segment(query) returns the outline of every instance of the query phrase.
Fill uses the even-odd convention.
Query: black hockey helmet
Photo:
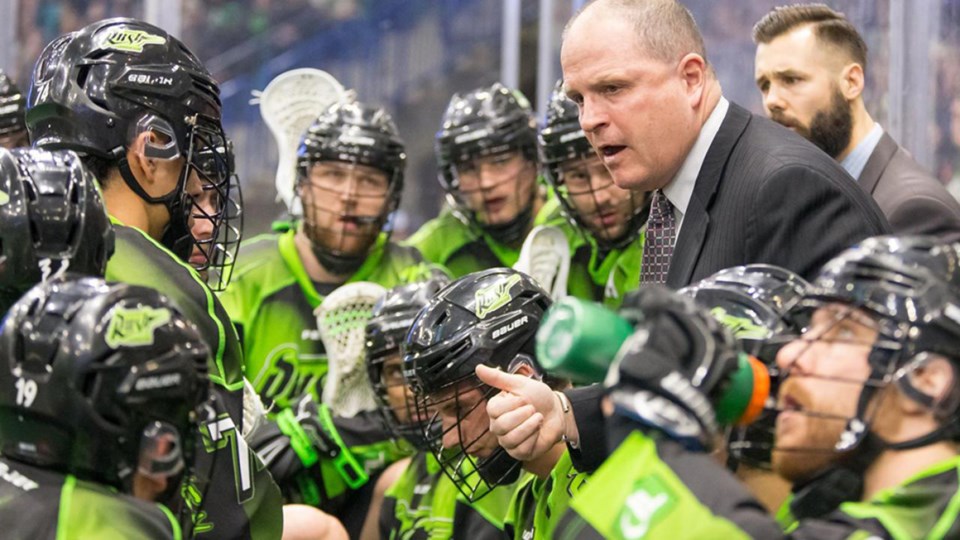
[[[722,270],[690,286],[683,288],[679,292],[694,299],[729,329],[747,352],[763,361],[772,375],[770,395],[775,399],[777,393],[776,354],[787,341],[795,339],[802,333],[808,321],[806,314],[798,305],[810,286],[804,279],[789,270],[766,264],[751,264]],[[776,413],[769,407],[750,425],[731,428],[727,436],[728,465],[734,469],[741,463],[760,468],[770,468],[770,462]]]
[[[724,269],[696,283],[684,288],[680,292],[695,299],[698,303],[710,309],[713,315],[726,325],[745,346],[745,350],[772,365],[780,344],[786,339],[798,336],[803,330],[808,322],[804,312],[800,307],[800,302],[810,286],[803,278],[793,272],[780,267],[766,264],[752,264]]]
[[[495,224],[481,223],[462,195],[465,190],[458,178],[457,168],[478,158],[519,150],[528,161],[537,163],[536,123],[533,111],[526,97],[517,90],[511,90],[498,82],[463,94],[454,94],[447,107],[435,140],[435,150],[439,168],[439,179],[458,217],[469,225],[478,227],[500,241],[508,243],[521,240],[529,229],[533,219],[533,205],[537,192],[536,186],[530,186],[530,201],[522,201],[518,215],[507,223]]]
[[[225,147],[218,85],[197,58],[177,39],[156,26],[130,18],[113,18],[99,21],[56,39],[45,48],[36,64],[28,99],[27,125],[34,146],[50,149],[66,148],[117,167],[125,183],[141,198],[151,204],[162,204],[169,210],[170,220],[162,243],[184,260],[191,254],[192,242],[188,225],[191,205],[186,189],[192,171],[196,171],[206,183],[229,186],[230,172],[226,156],[220,156],[212,176],[200,169],[197,156],[203,150]],[[126,160],[127,144],[145,130],[156,133],[161,142],[145,146],[147,157],[166,160],[184,158],[185,162],[177,187],[162,196],[150,196],[134,176]]]
[[[422,451],[428,450],[419,424],[411,420],[416,411],[412,403],[406,403],[401,411],[391,404],[388,394],[390,386],[407,386],[402,374],[402,363],[385,371],[385,365],[391,356],[400,357],[403,340],[420,310],[450,281],[445,277],[436,277],[427,281],[401,285],[390,289],[374,307],[372,315],[366,327],[366,364],[368,376],[378,402],[379,409],[388,428],[394,436],[406,440]]]
[[[114,233],[107,216],[95,180],[74,152],[21,148],[10,151],[0,148],[0,316],[23,294],[35,284],[66,272],[102,277],[114,247]]]
[[[602,209],[596,198],[596,188],[591,180],[584,181],[578,177],[568,178],[564,173],[564,166],[572,161],[594,158],[602,166],[594,149],[587,139],[579,123],[579,112],[576,104],[567,98],[562,86],[562,80],[558,80],[551,95],[544,122],[539,132],[540,160],[546,180],[554,190],[560,202],[565,215],[577,229],[587,234],[595,240],[600,248],[608,250],[623,247],[635,240],[646,221],[649,213],[649,198],[644,193],[629,191],[625,200],[616,202],[624,206]],[[629,218],[622,233],[613,238],[605,229],[599,231],[587,218],[600,212],[615,210],[629,212]],[[579,207],[574,200],[593,200],[592,207]],[[613,183],[610,177],[608,185]]]
[[[431,428],[439,422],[436,411],[448,399],[459,400],[459,394],[478,388],[487,398],[497,391],[479,382],[474,369],[481,364],[513,371],[523,362],[539,373],[543,373],[535,359],[535,335],[545,311],[551,304],[550,296],[528,276],[512,269],[495,268],[466,275],[442,289],[418,315],[404,342],[404,375],[412,387],[417,408],[416,417],[421,423],[427,443],[437,456],[444,471],[470,500],[478,500],[494,486],[513,482],[519,474],[519,463],[499,447],[488,457],[477,459],[470,455],[470,445],[480,439],[465,441],[461,433],[461,448],[444,450],[442,443],[444,431]],[[461,421],[472,413],[473,409],[460,411],[456,424],[446,430],[458,429]]]
[[[786,382],[793,374],[792,366],[815,342],[848,340],[832,330],[850,320],[877,333],[867,352],[868,378],[862,381],[804,371],[796,376],[819,383],[848,384],[857,398],[855,412],[850,416],[832,415],[801,409],[792,413],[844,422],[844,429],[828,447],[815,447],[803,444],[787,446],[777,441],[774,450],[786,456],[796,452],[838,452],[838,458],[828,461],[821,471],[800,471],[813,476],[795,494],[790,510],[797,516],[823,515],[842,502],[861,498],[863,473],[883,451],[911,449],[960,438],[960,387],[955,386],[942,395],[929,395],[913,384],[913,373],[935,358],[946,358],[953,369],[955,380],[960,374],[960,256],[957,245],[945,244],[932,237],[883,236],[870,238],[838,255],[822,268],[801,304],[814,313],[814,323],[795,348],[791,358],[781,358]],[[873,431],[877,397],[891,385],[895,385],[902,394],[929,409],[938,421],[937,427],[925,434],[898,441],[885,441]]]
[[[358,102],[352,94],[327,108],[313,123],[302,137],[298,151],[298,175],[299,193],[304,205],[304,227],[319,260],[329,270],[342,274],[356,270],[366,258],[369,250],[381,232],[390,233],[390,216],[398,207],[403,187],[406,158],[404,143],[392,118],[383,108]],[[356,186],[353,192],[357,198],[372,197],[385,197],[385,203],[375,215],[343,215],[339,217],[354,219],[358,225],[358,233],[342,232],[343,235],[362,236],[366,240],[364,249],[345,251],[342,245],[330,245],[330,241],[324,239],[326,230],[321,226],[320,214],[329,212],[329,201],[319,200],[312,190],[305,189],[305,184],[311,182],[311,169],[320,162],[336,162],[370,167],[384,172],[387,177],[387,185]],[[339,171],[323,185],[313,182],[315,189],[330,190],[332,196],[339,187],[334,184],[352,181],[349,171]]]
[[[13,306],[0,329],[0,413],[0,452],[8,458],[113,486],[130,493],[133,474],[176,476],[191,460],[192,442],[209,393],[208,364],[209,351],[198,331],[169,299],[150,288],[125,284],[108,284],[100,278],[86,278],[70,281],[56,281],[38,285]]]
[[[810,310],[834,302],[865,311],[876,321],[879,336],[869,356],[871,378],[878,384],[864,385],[859,402],[857,416],[848,428],[850,435],[841,446],[855,447],[871,424],[867,415],[870,399],[892,374],[911,364],[919,364],[921,356],[933,354],[945,357],[954,362],[960,375],[960,255],[957,245],[945,244],[932,237],[906,237],[885,236],[871,238],[845,251],[827,263],[814,281],[804,303]],[[960,436],[960,387],[936,405],[937,414],[943,419],[942,427],[930,435],[898,444],[895,448],[910,448]],[[933,399],[912,386],[908,376],[893,378],[904,393],[929,406],[934,406]]]

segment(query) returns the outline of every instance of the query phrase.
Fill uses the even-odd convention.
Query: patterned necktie
[[[645,235],[645,243],[642,257],[641,276],[640,284],[665,283],[670,265],[676,236],[676,224],[672,205],[660,190],[655,190],[653,197]]]

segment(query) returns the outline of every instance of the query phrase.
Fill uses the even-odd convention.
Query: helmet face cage
[[[457,217],[469,225],[483,230],[499,240],[511,242],[522,239],[533,219],[532,208],[538,193],[536,164],[537,160],[535,119],[529,103],[522,94],[497,83],[491,86],[480,88],[466,94],[455,94],[448,105],[435,143],[440,172],[439,178]],[[516,187],[508,191],[501,188],[506,185]]]
[[[403,375],[401,345],[417,314],[442,287],[448,283],[446,276],[432,278],[426,281],[397,286],[389,290],[378,302],[366,327],[365,336],[366,365],[368,378],[374,391],[380,413],[389,431],[396,437],[407,441],[417,449],[423,451],[430,450],[423,437],[420,424],[414,420],[416,411],[410,386]],[[390,397],[390,393],[403,395],[403,403],[397,404]]]
[[[330,270],[340,273],[355,270],[362,262],[381,233],[391,233],[390,215],[397,209],[402,190],[406,157],[404,144],[390,115],[385,110],[358,103],[351,94],[344,100],[330,106],[307,130],[298,149],[298,194],[303,204],[304,219],[303,228],[321,262]]]
[[[174,477],[192,462],[193,438],[209,396],[208,349],[196,329],[167,298],[148,288],[122,284],[108,285],[102,279],[89,278],[38,285],[11,309],[8,321],[0,331],[0,343],[7,364],[0,367],[0,386],[12,389],[0,395],[0,430],[3,456],[114,486],[130,494],[134,470],[153,477]],[[80,350],[69,345],[78,341],[90,345]]]
[[[434,394],[417,394],[414,401],[414,418],[419,420],[423,438],[429,449],[436,457],[442,469],[469,502],[478,501],[498,486],[512,483],[519,477],[521,464],[507,454],[503,448],[496,446],[483,457],[475,455],[492,436],[489,430],[489,421],[486,416],[486,402],[498,393],[498,389],[485,385],[474,376],[469,376],[442,389]],[[439,410],[454,410],[456,418],[452,425],[444,429]],[[452,432],[456,434],[457,445],[450,448],[443,447],[443,437]],[[479,424],[485,426],[468,433],[464,426]],[[465,397],[475,391],[480,393],[473,396],[474,403],[465,403]]]
[[[543,314],[550,304],[549,295],[528,277],[513,270],[500,268],[469,274],[448,285],[419,313],[404,342],[404,375],[413,388],[415,408],[411,417],[420,423],[424,438],[445,472],[469,500],[476,500],[485,495],[495,486],[513,482],[519,476],[519,464],[492,440],[483,403],[498,390],[482,385],[473,372],[481,364],[514,372],[524,363],[538,374],[542,372],[534,360],[535,334]],[[444,448],[444,435],[459,442],[455,447]]]
[[[945,357],[955,364],[960,346],[960,317],[953,314],[959,305],[956,248],[927,239],[887,237],[870,239],[838,256],[826,265],[799,307],[811,313],[821,308],[830,318],[824,323],[825,315],[821,314],[820,328],[811,328],[800,339],[802,345],[794,349],[796,361],[817,342],[851,343],[836,337],[826,338],[834,328],[848,320],[877,332],[874,343],[863,343],[870,374],[866,381],[807,373],[797,374],[789,367],[781,372],[782,384],[788,384],[791,377],[801,377],[849,385],[859,396],[853,417],[806,411],[798,411],[807,416],[844,423],[844,428],[835,444],[824,448],[790,447],[777,443],[772,448],[778,452],[850,453],[856,451],[868,434],[879,440],[870,430],[882,401],[889,394],[884,389],[893,382],[908,396],[927,406],[942,421],[941,427],[930,434],[907,441],[879,441],[888,448],[912,448],[947,438],[956,438],[958,430],[957,404],[960,396],[955,390],[938,402],[912,387],[910,380],[913,372],[935,354]],[[763,441],[744,441],[747,449],[769,447],[772,436]]]
[[[649,198],[646,193],[620,189],[616,186],[580,127],[578,108],[566,96],[562,89],[562,82],[558,81],[550,100],[544,124],[538,135],[541,161],[545,178],[554,190],[568,219],[580,230],[595,240],[602,249],[614,249],[624,247],[636,238],[647,219],[649,211]]]
[[[198,138],[201,149],[191,166],[200,178],[203,190],[199,196],[192,201],[192,233],[194,245],[190,260],[192,266],[205,277],[212,290],[221,292],[228,285],[242,234],[242,193],[238,177],[235,172],[235,164],[232,141],[227,138],[225,146],[215,146],[219,140],[214,136]]]

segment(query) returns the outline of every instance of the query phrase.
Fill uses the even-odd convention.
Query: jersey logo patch
[[[627,497],[624,507],[619,516],[618,525],[622,537],[626,539],[635,539],[644,538],[653,526],[672,510],[676,502],[676,497],[662,481],[655,477],[647,477],[638,481],[634,487],[634,491]]]
[[[738,316],[730,313],[721,307],[714,307],[711,311],[711,315],[730,330],[738,339],[762,339],[768,336],[769,330],[761,325],[758,325],[748,317]]]
[[[106,332],[106,344],[112,348],[145,346],[154,344],[154,335],[156,329],[170,321],[171,313],[168,309],[144,307],[129,309],[118,307],[114,311]]]
[[[104,46],[109,49],[125,52],[142,53],[145,45],[161,45],[166,43],[166,38],[152,34],[142,30],[137,30],[122,28],[112,31],[107,35]]]
[[[489,314],[502,307],[512,300],[512,296],[510,289],[522,279],[519,275],[513,274],[475,292],[475,312],[478,318],[482,319]]]

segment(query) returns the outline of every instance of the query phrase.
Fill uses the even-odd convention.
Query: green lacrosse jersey
[[[570,222],[558,206],[550,213],[544,216],[539,224],[556,226],[564,232],[570,245],[571,261],[567,290],[569,295],[578,298],[602,303],[613,310],[619,307],[626,292],[639,288],[640,270],[645,236],[642,230],[632,242],[623,247],[605,251],[600,249],[594,238]]]
[[[514,487],[510,486],[497,487],[477,502],[472,504],[467,502],[456,486],[442,470],[432,454],[421,452],[413,456],[410,463],[395,483],[386,492],[380,514],[379,530],[381,539],[394,540],[418,539],[429,540],[491,540],[503,538],[503,522]]]
[[[839,509],[821,518],[796,521],[790,518],[788,511],[782,510],[778,517],[789,538],[807,540],[821,539],[828,540],[867,540],[873,538],[881,538],[897,540],[923,539],[947,539],[960,538],[960,482],[960,455],[935,465],[921,472],[900,485],[883,490],[865,502],[849,502],[841,504]],[[788,508],[789,500],[784,508]]]
[[[180,526],[174,515],[163,505],[143,501],[120,493],[109,487],[6,459],[0,457],[0,525],[2,538],[12,540],[165,540],[182,538]]]
[[[511,267],[518,261],[522,245],[512,247],[498,241],[481,231],[478,227],[467,224],[457,217],[449,207],[445,207],[437,217],[425,223],[419,230],[406,240],[405,244],[417,248],[427,261],[441,265],[447,269],[455,279],[470,273],[498,267]],[[554,195],[550,194],[535,217],[533,225],[538,225],[556,212],[558,202]]]
[[[590,482],[590,475],[578,471],[574,468],[567,449],[553,468],[548,478],[542,479],[533,475],[527,475],[524,481],[515,492],[507,513],[505,528],[507,536],[519,540],[554,539],[554,529],[568,507],[572,498],[582,491]]]
[[[731,522],[714,515],[708,507],[704,506],[667,464],[658,457],[655,440],[634,431],[590,477],[588,485],[573,497],[569,509],[554,532],[557,539],[631,539],[650,538],[689,539],[714,538],[728,540],[746,539],[751,538]]]
[[[309,392],[320,404],[327,368],[327,358],[313,311],[322,303],[325,294],[332,292],[338,285],[322,290],[309,277],[295,245],[295,228],[282,233],[259,236],[244,244],[239,254],[230,284],[220,297],[242,337],[247,377],[268,405],[286,408],[299,396]],[[381,234],[361,267],[348,279],[347,283],[364,281],[376,283],[386,288],[426,279],[434,267],[425,263],[415,249],[388,242],[386,234]]]
[[[272,539],[278,536],[282,528],[282,501],[279,490],[261,461],[247,446],[243,436],[243,361],[237,335],[222,305],[194,270],[145,233],[112,219],[116,237],[115,250],[106,267],[106,280],[151,287],[167,295],[197,327],[211,351],[210,379],[215,383],[214,416],[201,427],[201,448],[196,457],[197,484],[184,492],[186,502],[194,512],[195,534],[201,538]],[[207,489],[211,485],[219,486],[215,489]],[[236,489],[225,489],[232,484]]]

